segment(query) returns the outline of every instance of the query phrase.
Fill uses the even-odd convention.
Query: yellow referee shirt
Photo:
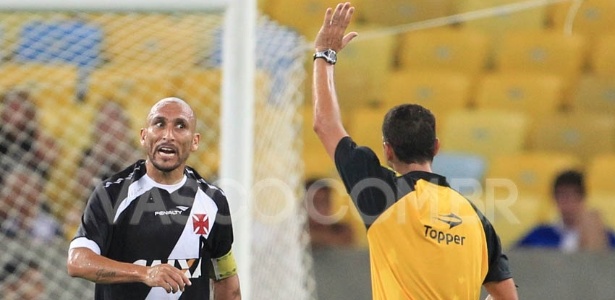
[[[500,281],[511,277],[506,256],[502,254],[499,239],[489,221],[466,199],[448,186],[445,178],[436,174],[424,172],[411,172],[399,177],[393,172],[381,166],[375,154],[371,149],[358,146],[347,136],[337,146],[335,160],[340,175],[366,225],[370,256],[373,299],[479,299],[481,284],[491,281]]]

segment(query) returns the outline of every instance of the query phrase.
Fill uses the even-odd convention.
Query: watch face
[[[323,54],[325,54],[327,61],[331,63],[335,63],[336,61],[336,53],[334,51],[328,50]]]
[[[314,58],[324,58],[325,60],[326,61],[331,64],[335,64],[337,59],[336,56],[336,52],[330,49],[324,51],[315,53]]]

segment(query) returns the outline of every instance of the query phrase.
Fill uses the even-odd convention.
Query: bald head
[[[194,112],[190,106],[187,102],[179,98],[175,97],[167,97],[169,98],[164,98],[160,100],[155,104],[152,107],[149,113],[146,121],[149,123],[153,117],[160,111],[160,109],[168,105],[174,105],[179,106],[180,109],[185,115],[189,117],[189,121],[192,128],[196,128],[196,118]]]

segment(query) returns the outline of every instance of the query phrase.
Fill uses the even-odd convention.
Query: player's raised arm
[[[334,158],[335,149],[339,141],[348,134],[342,125],[340,111],[335,88],[334,79],[334,66],[337,59],[337,55],[353,38],[357,36],[356,32],[345,33],[354,12],[354,9],[349,2],[345,3],[339,3],[334,10],[330,8],[325,13],[324,21],[315,41],[315,49],[313,69],[313,85],[312,89],[313,97],[313,126],[314,130],[323,144],[330,157]]]

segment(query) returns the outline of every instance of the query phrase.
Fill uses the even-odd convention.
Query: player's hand
[[[165,289],[168,293],[175,293],[179,291],[184,291],[186,285],[191,285],[189,278],[185,274],[185,272],[172,266],[168,264],[161,264],[151,267],[149,267],[147,271],[147,275],[144,283],[151,287],[161,287]]]
[[[351,32],[345,35],[344,35],[353,15],[354,9],[349,2],[344,3],[339,3],[334,10],[329,7],[326,11],[324,21],[320,30],[315,40],[315,47],[316,51],[321,51],[331,49],[337,52],[341,51],[350,41],[358,35],[356,32]]]

